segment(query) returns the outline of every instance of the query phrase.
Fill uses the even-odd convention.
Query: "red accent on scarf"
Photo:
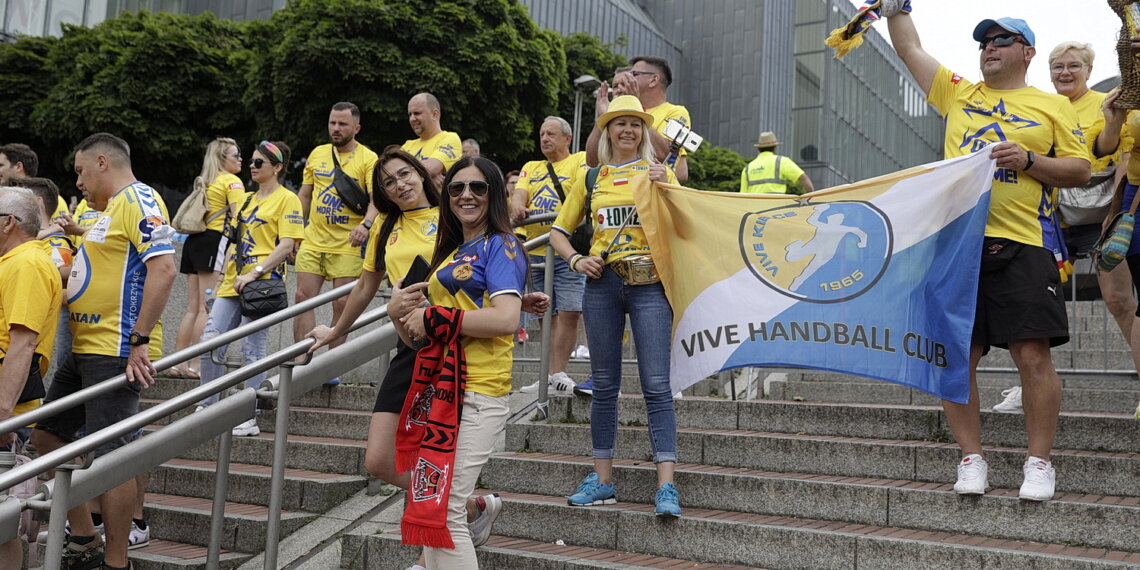
[[[396,436],[396,468],[398,472],[412,471],[411,483],[401,524],[402,543],[440,548],[455,548],[446,524],[455,453],[467,373],[465,359],[459,333],[464,311],[440,306],[429,306],[424,312],[424,322],[429,344],[418,351],[412,381],[401,413]]]

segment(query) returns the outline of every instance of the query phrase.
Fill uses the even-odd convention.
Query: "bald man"
[[[441,109],[438,99],[430,93],[420,93],[410,99],[408,105],[408,118],[410,126],[418,138],[407,140],[401,148],[419,159],[431,175],[437,186],[441,185],[447,171],[462,155],[461,139],[457,133],[442,130],[440,125]]]

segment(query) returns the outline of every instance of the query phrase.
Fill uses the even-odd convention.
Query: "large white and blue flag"
[[[995,163],[984,151],[802,196],[713,193],[651,182],[640,176],[633,194],[674,314],[671,354],[671,386],[675,392],[720,371],[747,366],[792,366],[850,373],[907,385],[944,399],[965,403],[969,394],[969,354],[983,236]]]

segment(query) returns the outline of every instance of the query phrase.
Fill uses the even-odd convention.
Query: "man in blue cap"
[[[977,364],[992,345],[1008,349],[1019,371],[1029,445],[1019,496],[1024,500],[1043,501],[1053,497],[1056,475],[1050,460],[1060,406],[1060,383],[1051,359],[1050,348],[1068,341],[1068,324],[1054,251],[1059,251],[1059,229],[1053,219],[1057,187],[1081,186],[1090,178],[1090,160],[1074,109],[1065,97],[1040,91],[1026,84],[1026,71],[1035,53],[1035,35],[1024,20],[1013,18],[985,19],[972,32],[980,48],[979,63],[984,82],[974,84],[946,68],[924,51],[910,15],[901,13],[887,19],[893,46],[932,104],[946,120],[945,158],[983,151],[996,161],[984,245],[971,350],[971,396],[967,405],[944,401],[942,405],[962,454],[954,489],[958,494],[983,495],[987,485],[988,466],[983,456],[976,377]]]

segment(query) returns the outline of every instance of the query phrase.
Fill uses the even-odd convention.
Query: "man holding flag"
[[[964,405],[943,399],[943,407],[962,454],[955,491],[960,494],[980,495],[986,491],[988,468],[982,453],[976,367],[991,345],[1009,349],[1021,377],[1029,446],[1020,498],[1039,502],[1053,497],[1055,486],[1055,472],[1049,460],[1060,408],[1060,383],[1051,359],[1050,347],[1068,342],[1068,324],[1056,265],[1051,250],[1060,232],[1053,222],[1055,187],[1081,186],[1090,178],[1090,163],[1075,113],[1065,98],[1030,88],[1025,81],[1027,68],[1035,54],[1035,36],[1025,21],[1013,18],[987,19],[979,23],[972,34],[980,49],[979,61],[984,81],[975,85],[939,64],[921,45],[907,5],[899,14],[887,14],[892,45],[946,122],[945,158],[951,158],[981,151],[996,160],[978,290],[976,312],[970,352],[970,398]]]

